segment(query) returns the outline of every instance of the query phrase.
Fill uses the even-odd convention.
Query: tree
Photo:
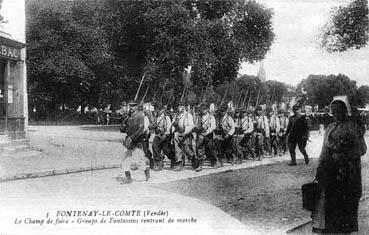
[[[214,95],[219,84],[234,82],[241,62],[246,61],[251,63],[261,60],[270,48],[274,39],[272,28],[272,11],[253,1],[186,1],[151,1],[97,0],[63,1],[27,0],[27,46],[29,77],[30,105],[43,105],[49,111],[57,110],[60,106],[74,108],[85,105],[96,106],[100,103],[112,104],[113,109],[123,101],[134,97],[142,77],[144,77],[143,91],[138,94],[140,100],[146,88],[150,87],[146,98],[161,100],[165,103],[177,101],[183,92],[193,101],[198,101],[201,90],[212,90]],[[189,76],[184,76],[183,70],[192,66]]]
[[[314,105],[318,104],[320,107],[324,107],[330,104],[334,96],[343,95],[347,95],[349,98],[351,104],[355,105],[357,104],[356,89],[357,91],[356,82],[351,80],[346,76],[342,74],[336,75],[327,75],[329,76],[321,75],[309,75],[308,78],[304,79],[298,84],[297,89],[299,91],[298,96],[305,96],[302,92],[303,89],[306,92],[306,103],[310,105]]]
[[[91,90],[99,94],[98,84],[103,83],[106,75],[108,75],[106,66],[109,62],[110,58],[109,46],[104,36],[105,34],[99,26],[99,19],[98,10],[100,6],[98,1],[75,1],[71,2],[27,1],[27,41],[28,67],[30,95],[30,104],[36,106],[42,101],[47,104],[47,110],[52,111],[57,109],[61,106],[75,108],[82,103],[82,107],[86,102],[93,103],[97,103],[96,96],[91,96]]]
[[[267,93],[267,102],[268,102],[272,104],[276,102],[277,103],[278,103],[282,102],[284,97],[287,92],[287,87],[284,83],[273,80],[269,80],[264,84],[266,84],[268,92]]]
[[[357,94],[358,106],[365,106],[365,105],[369,104],[369,86],[365,85],[358,87]]]
[[[199,1],[153,1],[133,2],[106,0],[107,15],[106,28],[115,52],[117,67],[122,68],[122,74],[127,74],[125,80],[131,81],[130,86],[135,82],[137,87],[143,74],[147,74],[147,80],[154,91],[159,89],[159,85],[167,81],[167,91],[176,94],[176,101],[186,85],[182,73],[185,68],[192,66],[190,89],[198,94],[210,84],[216,86],[227,81],[232,81],[236,78],[239,66],[241,61],[247,61],[251,63],[262,59],[270,48],[274,38],[271,23],[272,11],[255,2],[249,0],[245,5],[244,1],[211,1],[207,2]]]
[[[368,0],[355,0],[347,6],[342,6],[337,9],[333,12],[329,21],[323,29],[322,35],[321,46],[330,52],[340,52],[345,51],[352,48],[358,49],[363,47],[367,45],[369,37]]]

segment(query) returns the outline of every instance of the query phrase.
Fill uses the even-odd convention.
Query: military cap
[[[209,108],[209,104],[206,102],[202,102],[204,103],[199,104],[199,108],[203,110],[208,109]]]
[[[301,108],[298,104],[294,104],[296,105],[293,105],[292,110],[299,110]]]
[[[239,109],[242,114],[248,113],[247,112],[247,110],[245,108],[241,108]]]
[[[168,107],[167,106],[161,103],[156,103],[155,106],[156,109],[159,110],[164,110]]]
[[[186,106],[186,103],[183,101],[179,101],[178,104],[178,106]]]
[[[228,109],[227,105],[221,105],[223,106],[219,107],[219,111],[224,112],[226,112]]]
[[[282,110],[281,110],[278,112],[278,116],[282,116],[286,113]]]

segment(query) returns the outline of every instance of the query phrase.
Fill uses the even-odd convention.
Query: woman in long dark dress
[[[341,97],[333,100],[331,104],[331,112],[335,121],[329,125],[325,133],[322,150],[319,160],[316,176],[320,192],[318,201],[315,209],[312,215],[313,221],[313,232],[324,233],[350,233],[358,230],[358,221],[357,223],[359,201],[362,193],[361,174],[361,162],[360,157],[366,153],[366,146],[363,137],[365,131],[353,121],[349,119],[350,108],[347,97]]]

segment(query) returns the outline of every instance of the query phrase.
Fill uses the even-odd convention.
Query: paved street
[[[248,228],[219,209],[202,201],[155,189],[145,182],[136,182],[132,185],[121,185],[117,178],[122,173],[118,170],[105,170],[51,177],[32,179],[20,181],[7,182],[0,184],[1,198],[0,234],[78,234],[99,234],[123,234],[146,234],[151,231],[155,234],[173,234],[187,230],[196,231],[203,234],[243,234]],[[187,219],[192,218],[196,219],[196,223],[176,223],[165,227],[165,232],[160,228],[160,224],[110,224],[97,224],[93,225],[79,224],[75,221],[73,225],[14,225],[15,218],[45,218],[46,213],[50,213],[50,217],[55,218],[58,210],[97,210],[101,211],[134,210],[159,210],[168,211],[170,217],[177,219]],[[162,216],[154,216],[149,218],[162,218]],[[116,219],[122,218],[118,216]]]

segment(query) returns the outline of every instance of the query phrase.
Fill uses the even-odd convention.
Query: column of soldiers
[[[144,111],[143,107],[132,101],[128,104],[131,111],[123,123],[121,132],[128,133],[123,145],[128,149],[124,156],[123,164],[126,176],[126,182],[130,183],[132,179],[129,171],[140,168],[145,171],[146,180],[150,178],[149,169],[159,171],[163,169],[165,156],[170,160],[170,168],[176,171],[182,171],[187,161],[197,173],[202,170],[204,161],[209,161],[211,166],[215,168],[222,167],[224,163],[241,164],[243,160],[249,159],[260,160],[265,156],[273,156],[285,154],[287,148],[295,150],[296,145],[303,147],[303,141],[297,141],[287,144],[287,136],[291,131],[291,126],[288,115],[283,111],[273,111],[267,115],[260,105],[253,111],[240,108],[234,110],[226,105],[221,105],[218,110],[210,109],[210,105],[204,102],[192,109],[182,102],[178,103],[177,112],[170,111],[167,106],[162,104],[155,104],[155,112]],[[127,160],[133,153],[141,154],[147,158],[145,163],[140,156]],[[154,135],[150,150],[149,135]],[[295,165],[295,158],[291,162]],[[127,167],[131,163],[131,168]]]

